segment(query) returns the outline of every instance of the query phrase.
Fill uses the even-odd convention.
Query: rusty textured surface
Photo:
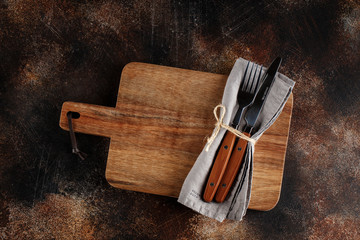
[[[356,1],[295,1],[283,0],[269,1],[193,1],[189,2],[160,0],[152,1],[99,1],[1,0],[0,6],[0,239],[272,239],[360,239],[360,209],[360,107],[360,3]],[[267,65],[277,54],[285,58],[280,71],[297,81],[294,91],[294,108],[281,197],[277,206],[269,212],[249,211],[242,222],[227,221],[220,223],[197,214],[177,203],[175,199],[115,189],[109,186],[104,177],[109,139],[78,134],[80,146],[91,156],[83,163],[70,153],[69,135],[57,126],[62,102],[69,100],[114,107],[122,67],[132,60],[224,74],[228,74],[236,57],[242,57]]]

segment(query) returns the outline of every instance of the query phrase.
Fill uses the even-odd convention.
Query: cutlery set
[[[262,109],[275,79],[276,74],[280,66],[282,60],[279,56],[273,62],[268,69],[266,73],[262,75],[262,68],[257,65],[248,63],[242,80],[240,84],[237,96],[238,109],[232,122],[231,127],[240,131],[247,136],[251,137],[253,128],[257,121],[259,115]],[[203,198],[206,202],[211,202],[215,196],[215,201],[220,203],[224,201],[235,179],[240,168],[246,151],[247,141],[241,138],[239,138],[233,133],[227,130],[218,150],[204,191]],[[242,118],[246,122],[245,126],[240,130],[240,125]]]

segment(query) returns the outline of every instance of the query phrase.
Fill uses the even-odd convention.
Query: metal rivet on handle
[[[222,183],[222,187],[226,187],[226,186],[225,182],[223,185]]]
[[[224,149],[228,149],[228,146],[226,145],[225,144]]]
[[[210,186],[214,186],[214,183],[212,182],[211,181]]]
[[[241,151],[242,148],[240,147],[239,146],[238,151]]]

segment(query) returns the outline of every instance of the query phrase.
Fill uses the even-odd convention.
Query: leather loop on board
[[[79,150],[77,146],[77,143],[75,135],[72,124],[72,112],[68,112],[67,114],[69,129],[70,136],[72,147],[72,153],[76,154],[82,160],[84,160],[87,156],[87,154]]]

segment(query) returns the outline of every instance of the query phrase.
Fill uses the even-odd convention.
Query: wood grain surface
[[[227,76],[221,75],[141,63],[130,63],[124,67],[121,78],[116,108],[106,107],[66,101],[63,105],[60,120],[60,126],[64,129],[68,130],[66,115],[67,111],[80,112],[80,118],[73,120],[74,130],[83,133],[109,137],[111,138],[106,171],[106,178],[111,185],[118,188],[168,196],[177,197],[185,178],[205,144],[206,137],[210,135],[214,126],[213,108],[220,103]],[[260,210],[268,210],[274,207],[279,199],[293,100],[291,95],[282,113],[272,127],[268,129],[256,145],[254,160],[252,195],[249,208]]]

